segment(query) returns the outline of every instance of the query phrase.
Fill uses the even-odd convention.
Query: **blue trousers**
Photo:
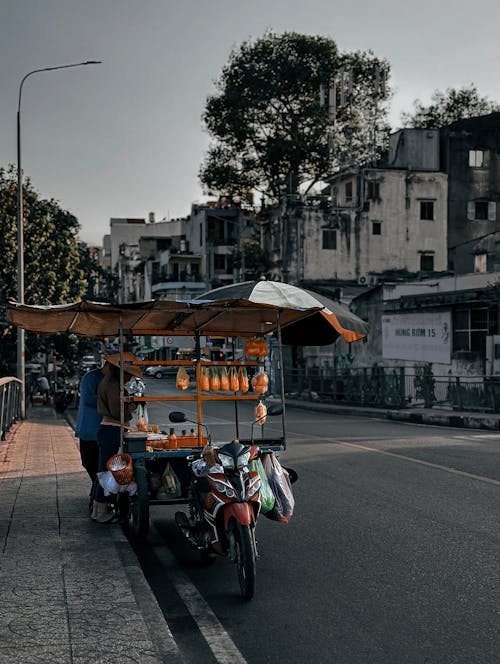
[[[98,430],[97,435],[97,441],[99,449],[98,472],[106,472],[106,463],[110,458],[118,452],[120,441],[120,427],[108,425],[101,425]],[[99,502],[105,502],[106,500],[103,489],[96,478],[93,491],[93,499]]]

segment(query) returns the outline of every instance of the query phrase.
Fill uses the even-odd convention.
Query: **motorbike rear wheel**
[[[236,560],[240,589],[242,596],[248,600],[252,599],[255,590],[256,574],[256,557],[255,552],[256,550],[254,536],[254,529],[248,525],[243,525],[233,520]]]

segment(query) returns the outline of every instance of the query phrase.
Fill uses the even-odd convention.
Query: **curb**
[[[297,409],[351,416],[382,418],[398,421],[405,421],[420,424],[457,428],[469,428],[500,431],[500,415],[487,413],[476,413],[448,411],[430,411],[382,409],[363,407],[338,406],[329,404],[291,400],[286,400],[286,405]]]

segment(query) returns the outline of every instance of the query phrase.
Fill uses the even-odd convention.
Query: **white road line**
[[[338,441],[340,445],[355,448],[366,451],[373,452],[383,455],[395,458],[399,460],[415,463],[456,475],[495,485],[500,487],[500,481],[485,477],[469,473],[437,464],[390,452],[352,443],[342,442]]]
[[[186,575],[178,569],[178,564],[174,556],[163,542],[162,538],[155,526],[151,523],[150,530],[157,540],[162,542],[161,546],[153,545],[155,554],[161,562],[168,570],[169,577],[178,593],[197,625],[202,635],[206,641],[216,660],[220,664],[247,664],[245,659],[205,600]]]

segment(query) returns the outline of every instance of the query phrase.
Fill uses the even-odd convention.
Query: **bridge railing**
[[[0,439],[4,441],[6,435],[13,423],[20,419],[21,415],[21,381],[14,377],[5,377],[0,379]]]

